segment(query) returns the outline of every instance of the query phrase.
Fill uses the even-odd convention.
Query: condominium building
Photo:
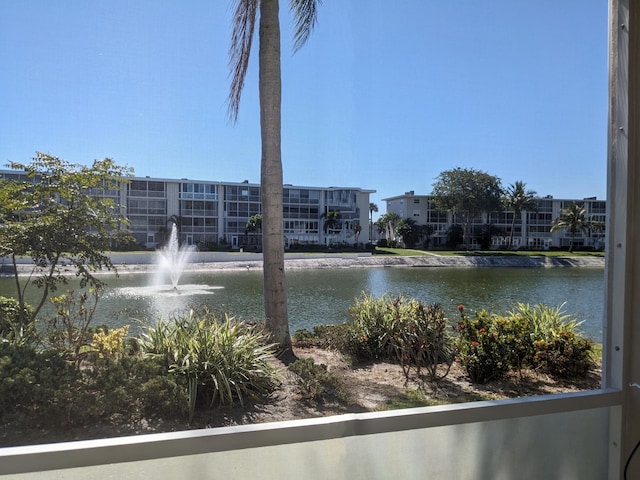
[[[571,244],[598,249],[604,248],[605,237],[604,226],[606,222],[606,201],[594,197],[579,199],[557,199],[549,196],[536,199],[537,209],[532,211],[524,211],[514,219],[514,212],[507,209],[499,212],[486,213],[472,220],[469,229],[471,246],[478,246],[481,230],[490,224],[494,232],[491,241],[492,248],[498,249],[508,246],[513,224],[513,239],[511,245],[515,248],[547,249],[553,247],[564,248]],[[416,195],[413,190],[400,195],[383,199],[386,203],[386,213],[396,213],[401,219],[411,218],[419,225],[429,225],[434,229],[430,239],[431,246],[441,246],[447,243],[449,229],[452,225],[461,223],[451,212],[440,212],[435,206],[431,195]],[[561,230],[551,233],[552,222],[561,215],[562,210],[568,208],[573,202],[585,208],[585,217],[594,227],[587,232],[578,232],[573,238],[569,231]]]
[[[117,203],[126,207],[125,213],[130,222],[128,228],[139,243],[149,248],[154,248],[164,240],[171,222],[177,225],[182,243],[190,245],[203,245],[208,242],[229,245],[235,248],[260,249],[260,232],[247,232],[247,221],[253,216],[261,213],[261,193],[259,184],[252,184],[247,181],[237,183],[183,179],[152,178],[148,177],[133,177],[119,190],[94,192],[112,198]],[[283,224],[286,249],[298,245],[320,245],[365,243],[369,241],[368,217],[369,199],[374,190],[351,187],[314,187],[283,185]],[[22,173],[11,170],[0,170],[0,178],[13,179],[25,178]],[[328,212],[339,212],[338,221],[333,223],[330,228],[324,228]]]

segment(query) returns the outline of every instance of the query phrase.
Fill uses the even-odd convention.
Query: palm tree
[[[354,238],[354,244],[357,245],[358,243],[359,236],[362,230],[362,227],[359,222],[353,224]]]
[[[512,248],[512,244],[516,218],[521,216],[523,210],[535,211],[537,208],[536,192],[532,190],[526,190],[526,183],[522,181],[517,181],[507,188],[504,202],[507,209],[514,212],[511,227],[508,247]]]
[[[249,61],[255,25],[259,12],[259,88],[262,155],[261,160],[261,184],[263,256],[265,323],[273,341],[284,351],[291,350],[291,340],[289,331],[284,266],[283,197],[283,179],[281,153],[281,86],[279,0],[235,0],[235,6],[230,51],[230,61],[232,80],[229,98],[229,115],[233,122],[237,120],[240,100]],[[291,0],[290,6],[297,26],[294,36],[294,52],[304,45],[316,23],[318,6],[322,0]]]
[[[376,212],[376,214],[379,210],[378,211],[378,206],[374,203],[369,203],[370,222],[369,225],[369,242],[372,242],[373,238],[371,237],[373,237],[372,232],[373,234],[373,213]]]
[[[334,211],[332,210],[322,214],[320,217],[325,219],[324,221],[323,228],[325,235],[329,231],[339,230],[341,226],[341,221],[340,223],[341,215],[341,211]]]
[[[384,228],[385,234],[388,241],[395,240],[396,234],[396,229],[401,219],[399,215],[395,213],[387,213],[378,218],[378,223],[380,227]]]
[[[248,219],[246,224],[244,232],[247,237],[247,244],[248,240],[249,233],[256,234],[260,234],[262,227],[262,216],[259,214],[255,214]]]
[[[560,230],[566,230],[570,233],[571,240],[569,249],[569,253],[573,251],[574,239],[577,233],[587,234],[590,227],[590,223],[585,216],[585,208],[573,202],[566,208],[561,210],[560,216],[552,221],[551,233]]]

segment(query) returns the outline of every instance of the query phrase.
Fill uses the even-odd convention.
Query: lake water
[[[455,319],[457,315],[456,306],[463,303],[467,310],[486,310],[496,313],[503,313],[511,309],[518,302],[533,304],[544,303],[553,307],[564,304],[564,311],[583,322],[582,331],[597,341],[601,341],[604,304],[604,270],[599,268],[427,268],[396,267],[392,268],[358,268],[303,270],[288,271],[286,275],[288,296],[290,329],[292,333],[301,328],[311,329],[314,325],[339,323],[349,319],[348,308],[361,293],[400,295],[418,299],[426,303],[439,303],[444,306],[450,318]],[[168,286],[152,287],[152,275],[139,273],[103,277],[109,285],[106,294],[100,302],[94,323],[115,326],[131,323],[133,330],[139,323],[193,307],[206,306],[217,311],[225,311],[240,318],[250,320],[261,319],[263,314],[262,271],[210,271],[204,272],[184,272],[177,292]],[[12,279],[4,278],[0,280],[0,295],[12,296],[15,288]]]

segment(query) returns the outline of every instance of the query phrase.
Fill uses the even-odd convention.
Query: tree
[[[398,235],[402,238],[402,241],[406,247],[410,248],[414,248],[420,239],[421,231],[420,227],[414,219],[410,218],[406,218],[401,220],[398,225],[397,230]]]
[[[469,227],[472,220],[482,214],[500,210],[503,192],[500,179],[485,172],[473,169],[458,168],[441,172],[433,186],[433,202],[439,210],[452,212],[462,224],[463,234],[463,241],[468,247],[470,243],[469,234]]]
[[[362,227],[359,222],[357,222],[353,224],[354,238],[354,242],[357,246],[358,242],[359,236],[361,234],[362,228]]]
[[[244,232],[247,237],[247,243],[249,243],[248,234],[257,234],[261,233],[262,225],[262,214],[255,214],[248,219],[245,228]],[[257,252],[259,247],[255,244],[254,246]]]
[[[229,113],[232,120],[237,121],[240,100],[249,61],[256,21],[259,13],[259,87],[261,142],[262,146],[261,165],[261,195],[263,222],[262,226],[265,323],[273,341],[284,351],[291,350],[291,340],[289,331],[284,268],[283,197],[283,179],[281,153],[281,86],[279,0],[236,0],[235,5],[230,51],[230,60],[232,79],[229,97]],[[290,7],[295,19],[294,52],[305,44],[317,21],[317,10],[320,0],[291,0]]]
[[[380,229],[385,233],[385,237],[389,240],[395,240],[396,234],[396,229],[401,219],[399,215],[395,213],[386,213],[380,216],[377,223]]]
[[[374,226],[373,217],[373,213],[379,211],[378,206],[374,203],[370,202],[369,205],[370,220],[369,225],[369,241],[370,243],[373,239],[373,224]]]
[[[511,227],[508,246],[512,247],[513,238],[516,218],[521,216],[523,210],[533,211],[537,211],[537,205],[536,192],[532,190],[526,190],[526,183],[518,181],[508,187],[505,192],[504,203],[507,209],[514,212]]]
[[[553,220],[550,231],[553,232],[561,230],[567,230],[570,235],[570,241],[569,252],[573,251],[575,237],[578,233],[582,233],[586,235],[589,231],[590,223],[585,216],[585,208],[574,202],[572,202],[568,207],[561,210],[560,216]]]
[[[340,230],[341,226],[341,211],[335,211],[331,210],[326,212],[321,215],[321,218],[324,218],[323,226],[323,230],[325,234],[331,231],[335,232],[336,230]]]
[[[129,222],[122,214],[123,209],[110,198],[100,195],[104,191],[118,189],[131,171],[127,168],[118,166],[110,159],[97,160],[90,166],[76,165],[46,154],[38,153],[36,158],[29,164],[11,162],[8,167],[26,172],[26,180],[6,180],[0,183],[0,256],[9,257],[12,262],[20,312],[27,312],[25,294],[31,285],[39,288],[40,292],[29,318],[22,313],[18,316],[21,330],[28,323],[34,322],[50,294],[69,281],[64,272],[72,269],[80,281],[80,287],[100,287],[103,282],[93,275],[94,271],[102,268],[115,269],[110,259],[103,252],[109,249],[112,230]],[[17,257],[32,257],[33,267],[22,283]]]
[[[255,214],[248,219],[245,228],[245,234],[250,233],[260,233],[262,226],[262,216],[259,214]]]

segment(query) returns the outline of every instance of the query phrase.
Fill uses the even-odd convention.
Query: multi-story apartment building
[[[513,240],[512,244],[514,248],[523,247],[537,249],[547,249],[551,247],[568,247],[573,240],[574,246],[584,246],[599,249],[604,248],[604,226],[606,222],[606,201],[593,197],[581,199],[556,199],[550,196],[536,199],[538,208],[534,211],[523,211],[513,224],[514,212],[507,210],[485,214],[472,220],[470,227],[470,237],[473,245],[477,245],[481,229],[490,223],[497,233],[492,238],[492,248],[508,247],[512,224],[514,225]],[[386,203],[386,213],[396,213],[402,219],[411,218],[419,225],[432,225],[434,232],[430,238],[431,244],[437,246],[446,244],[449,228],[458,222],[451,212],[440,212],[435,208],[431,195],[416,195],[413,190],[404,194],[383,199]],[[552,222],[561,215],[561,211],[574,202],[585,208],[585,218],[594,224],[600,225],[602,228],[592,228],[588,234],[580,232],[573,239],[568,231],[561,230],[551,233]]]
[[[179,229],[181,241],[191,246],[203,242],[225,243],[237,247],[259,248],[260,233],[249,233],[246,228],[249,218],[261,212],[260,185],[244,181],[240,183],[143,177],[133,177],[118,191],[101,191],[94,194],[109,196],[125,207],[130,224],[128,228],[139,243],[151,249],[164,240],[170,222],[175,222]],[[285,185],[283,191],[283,212],[285,244],[289,247],[298,244],[328,245],[338,243],[365,243],[369,241],[368,217],[369,199],[374,190],[351,187],[309,187]],[[323,228],[327,213],[332,211],[340,212],[339,222],[330,229]],[[0,179],[24,179],[23,173],[10,170],[0,170]]]

